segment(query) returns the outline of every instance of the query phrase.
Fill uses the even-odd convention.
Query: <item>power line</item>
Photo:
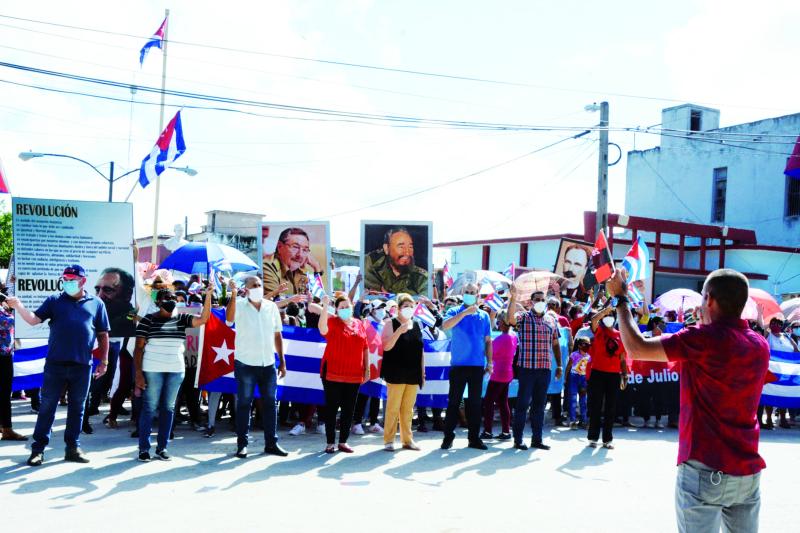
[[[312,220],[333,218],[372,208],[378,207],[423,194],[467,179],[499,168],[535,154],[572,139],[577,139],[591,132],[589,129],[579,134],[566,137],[549,144],[513,158],[462,176],[434,185],[390,199],[378,202],[365,206],[311,219]]]
[[[520,87],[586,94],[600,94],[625,98],[682,103],[687,100],[680,99],[615,92],[553,86],[520,82],[509,81],[462,75],[440,73],[410,69],[403,69],[336,60],[309,57],[235,48],[180,40],[169,40],[170,44],[244,54],[277,58],[352,68],[451,80],[497,85]],[[151,36],[145,36],[66,24],[0,14],[0,18],[8,19],[62,28],[144,40]],[[736,104],[722,104],[706,102],[697,102],[698,105],[720,106],[777,111],[788,111],[784,109]],[[17,28],[22,30],[35,31],[28,28]]]

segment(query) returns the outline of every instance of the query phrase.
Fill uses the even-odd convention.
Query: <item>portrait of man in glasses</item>
[[[109,267],[102,271],[94,287],[96,296],[104,302],[109,317],[111,337],[133,337],[135,333],[135,325],[133,318],[135,311],[133,304],[133,295],[135,287],[135,282],[132,274],[122,269],[114,267]]]
[[[263,284],[266,293],[277,290],[281,283],[288,283],[288,291],[283,295],[306,294],[308,278],[316,273],[324,274],[324,266],[312,253],[310,237],[304,229],[297,227],[288,227],[281,232],[278,238],[274,254],[264,254],[263,263],[263,271],[264,275]]]

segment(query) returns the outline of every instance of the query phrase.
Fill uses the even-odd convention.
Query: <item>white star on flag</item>
[[[224,339],[221,347],[211,347],[216,354],[214,361],[215,364],[220,361],[224,361],[226,365],[230,365],[230,357],[234,352],[234,350],[227,347],[227,343]]]

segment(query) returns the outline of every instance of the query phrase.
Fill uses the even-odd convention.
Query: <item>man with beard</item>
[[[562,295],[581,301],[586,297],[587,291],[584,287],[583,282],[587,269],[589,261],[589,252],[583,247],[579,245],[570,245],[566,250],[563,262],[563,276],[566,280],[562,285]]]
[[[311,252],[309,236],[305,230],[295,227],[283,229],[279,237],[274,255],[265,255],[263,262],[264,286],[266,293],[277,291],[282,283],[288,283],[288,295],[303,294],[307,292],[308,276],[316,274],[324,275],[322,266]]]
[[[365,290],[389,293],[399,293],[404,292],[414,295],[427,294],[428,286],[428,272],[414,264],[414,245],[413,240],[407,228],[401,227],[395,227],[386,231],[382,248],[370,252],[365,258]]]
[[[132,363],[132,354],[126,349],[126,342],[135,338],[135,331],[136,325],[134,321],[135,310],[131,302],[135,284],[133,276],[128,272],[119,268],[111,267],[103,270],[94,288],[97,297],[105,304],[109,319],[110,327],[110,335],[108,371],[101,377],[92,381],[82,429],[85,433],[93,433],[88,417],[99,413],[99,405],[110,389],[120,357],[129,359],[122,363],[121,370],[125,370],[120,377],[120,388],[124,389],[124,384],[130,382],[132,378],[130,367]]]

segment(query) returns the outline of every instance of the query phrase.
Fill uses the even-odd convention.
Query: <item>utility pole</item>
[[[603,100],[600,104],[599,156],[598,165],[598,180],[597,197],[596,220],[596,230],[595,239],[603,229],[608,227],[608,162],[609,140],[608,132],[609,118],[609,103]]]
[[[109,186],[109,193],[108,202],[113,202],[113,185],[115,178],[114,179],[115,164],[112,160],[110,163],[110,173],[108,178]]]

